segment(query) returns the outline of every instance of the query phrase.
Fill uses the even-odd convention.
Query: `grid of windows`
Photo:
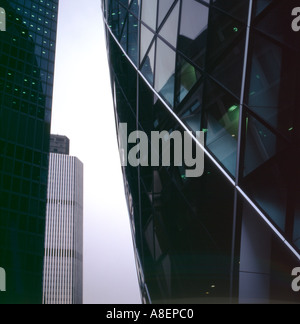
[[[175,130],[205,131],[206,173],[199,179],[185,179],[184,168],[174,167],[166,168],[124,167],[124,179],[139,267],[145,273],[140,276],[142,289],[148,301],[190,298],[228,297],[243,296],[246,288],[242,283],[247,272],[251,278],[247,281],[254,283],[250,274],[267,274],[269,287],[260,293],[262,299],[280,298],[277,293],[281,288],[282,298],[293,299],[293,294],[284,290],[277,277],[283,276],[289,289],[290,270],[299,264],[300,241],[299,132],[299,64],[300,36],[291,29],[291,10],[297,6],[297,1],[259,0],[102,0],[102,6],[106,28],[107,42],[117,125],[120,121],[128,124],[128,134],[138,128],[149,134],[153,130]],[[247,234],[250,242],[268,237],[269,243],[264,258],[259,253],[259,247],[253,244],[252,262],[241,257],[246,248]],[[248,266],[262,260],[270,265],[267,269]],[[276,262],[285,266],[284,274],[275,266]],[[254,224],[259,224],[261,234],[256,236]],[[252,215],[248,224],[248,214]]]
[[[0,302],[9,303],[42,303],[42,295],[43,256],[47,186],[49,142],[54,68],[58,0],[1,0],[0,5],[6,12],[6,31],[0,33],[0,205],[0,265],[7,270],[7,292],[0,296]]]
[[[83,266],[83,165],[77,158],[62,154],[50,153],[49,170],[48,199],[47,205],[46,222],[45,250],[43,292],[43,304],[82,304]]]

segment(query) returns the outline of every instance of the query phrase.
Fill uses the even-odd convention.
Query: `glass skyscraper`
[[[300,81],[299,74],[300,34],[292,30],[292,10],[299,5],[299,1],[259,0],[103,0],[102,4],[105,26],[117,131],[120,123],[127,123],[128,133],[138,130],[145,132],[149,138],[152,131],[191,131],[194,142],[197,130],[205,133],[205,172],[201,178],[185,178],[186,166],[154,167],[123,167],[123,172],[141,289],[144,303],[204,302],[241,303],[300,302],[300,296],[291,289],[292,270],[300,265],[300,112]],[[129,149],[137,144],[128,144]]]
[[[6,271],[6,292],[0,294],[0,303],[42,303],[43,267],[45,224],[47,193],[48,161],[52,98],[57,20],[58,0],[0,0],[0,6],[5,13],[5,31],[0,31],[0,266]]]

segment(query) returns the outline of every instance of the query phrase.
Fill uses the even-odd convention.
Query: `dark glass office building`
[[[6,292],[0,292],[0,303],[42,303],[43,267],[45,224],[47,192],[48,162],[50,129],[55,50],[58,4],[58,0],[0,0],[0,6],[5,12],[6,31],[0,31],[0,266],[6,271]]]
[[[258,0],[103,0],[102,5],[105,23],[117,132],[121,123],[127,123],[129,133],[139,129],[150,136],[152,131],[191,131],[194,139],[197,131],[205,132],[205,172],[200,178],[185,178],[186,166],[154,167],[123,167],[123,172],[142,296],[145,303],[300,303],[300,294],[292,290],[292,270],[300,265],[300,80],[300,34],[292,30],[292,10],[299,5],[299,1]],[[129,143],[128,150],[135,145]]]

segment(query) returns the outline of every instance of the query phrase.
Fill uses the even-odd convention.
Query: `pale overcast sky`
[[[54,93],[52,119],[52,133],[69,136],[71,143],[71,155],[77,156],[84,164],[84,181],[85,200],[84,207],[84,303],[118,304],[123,303],[130,304],[140,303],[140,296],[137,279],[128,214],[125,199],[116,136],[110,84],[105,43],[100,0],[60,0]]]

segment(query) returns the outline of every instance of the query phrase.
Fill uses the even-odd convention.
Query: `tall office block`
[[[1,26],[0,37],[0,266],[6,271],[6,293],[0,293],[0,303],[42,303],[43,262],[44,250],[45,218],[47,191],[48,161],[54,67],[57,20],[58,0],[0,0],[1,12],[5,12],[5,19],[1,19],[2,27],[5,22],[5,31]]]
[[[43,304],[82,304],[83,268],[83,165],[77,158],[64,154],[50,153],[48,191],[45,246]]]
[[[299,171],[300,159],[299,68],[300,34],[292,30],[292,9],[299,6],[299,1],[261,0],[102,0],[117,128],[120,142],[126,141],[119,131],[119,123],[127,123],[128,133],[138,130],[145,132],[150,140],[152,131],[191,131],[196,145],[196,131],[205,132],[205,172],[201,178],[185,178],[186,165],[165,167],[125,166],[123,172],[141,288],[144,302],[299,302],[299,295],[291,289],[292,270],[300,265],[300,175]],[[135,145],[129,143],[128,151]]]
[[[69,155],[69,149],[70,143],[69,139],[65,136],[55,135],[51,135],[50,138],[50,152],[53,153],[64,154]]]

